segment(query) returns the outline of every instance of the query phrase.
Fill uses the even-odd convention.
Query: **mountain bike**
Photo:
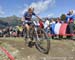
[[[50,46],[50,41],[48,37],[46,31],[45,33],[44,29],[40,28],[39,25],[36,25],[38,24],[33,22],[35,21],[30,21],[33,23],[29,26],[31,26],[29,33],[29,37],[31,41],[31,42],[35,41],[34,45],[37,49],[38,50],[43,53],[46,54],[50,53],[49,52]],[[25,43],[28,44],[30,43],[27,43],[28,39],[27,38],[27,29],[25,27],[24,33]]]

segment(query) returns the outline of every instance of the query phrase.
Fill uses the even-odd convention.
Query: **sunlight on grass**
[[[2,40],[8,40],[19,41],[17,42],[21,41],[19,42],[24,41],[24,38],[19,37],[15,38],[17,37],[8,37],[6,38],[5,36],[4,38],[0,38]]]

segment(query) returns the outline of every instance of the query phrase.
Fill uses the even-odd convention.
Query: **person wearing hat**
[[[74,34],[74,27],[75,29],[74,25],[74,21],[75,17],[74,19],[73,9],[72,11],[71,9],[67,15],[66,19],[66,23],[68,23],[67,31],[65,32],[68,34],[72,34],[70,35]],[[67,38],[72,38],[74,36],[67,36]]]
[[[70,22],[70,19],[72,19],[71,22],[73,20],[74,23],[74,17],[73,10],[70,10],[68,14],[66,16],[66,23]]]

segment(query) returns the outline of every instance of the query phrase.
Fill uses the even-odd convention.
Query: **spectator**
[[[74,18],[75,15],[73,14],[73,10],[70,10],[66,17],[66,23],[70,22],[70,18],[71,19],[73,20],[74,23],[75,16]]]
[[[54,34],[54,28],[56,23],[53,18],[52,20],[51,18],[50,27],[52,32],[50,33]]]
[[[11,38],[13,30],[13,29],[14,28],[10,26],[9,28],[10,36]]]
[[[74,18],[75,15],[73,14],[73,10],[70,10],[68,14],[67,13],[66,21],[68,24],[66,33],[69,34],[74,34],[74,22],[75,16]],[[67,36],[67,38],[72,38],[72,36]]]
[[[44,25],[42,20],[40,20],[39,23],[41,28],[44,28]]]
[[[57,18],[57,23],[55,25],[54,32],[56,32],[54,33],[58,35],[59,34],[60,26],[61,28],[61,23],[60,18]]]
[[[51,19],[50,25],[55,23],[54,19]]]
[[[48,32],[48,28],[50,24],[49,20],[48,19],[47,17],[44,24],[44,28],[46,32]]]
[[[3,33],[1,28],[0,31],[0,37],[3,37]]]
[[[54,34],[55,34],[54,30],[55,26],[55,22],[54,19],[51,19],[50,28],[50,33],[52,34],[52,38],[54,38]]]
[[[20,24],[18,27],[17,25],[17,33],[18,37],[24,36],[23,35],[23,28]]]

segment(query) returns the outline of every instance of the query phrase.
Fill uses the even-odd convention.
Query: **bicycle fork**
[[[35,34],[38,41],[39,39],[37,31],[37,28],[35,26]]]

